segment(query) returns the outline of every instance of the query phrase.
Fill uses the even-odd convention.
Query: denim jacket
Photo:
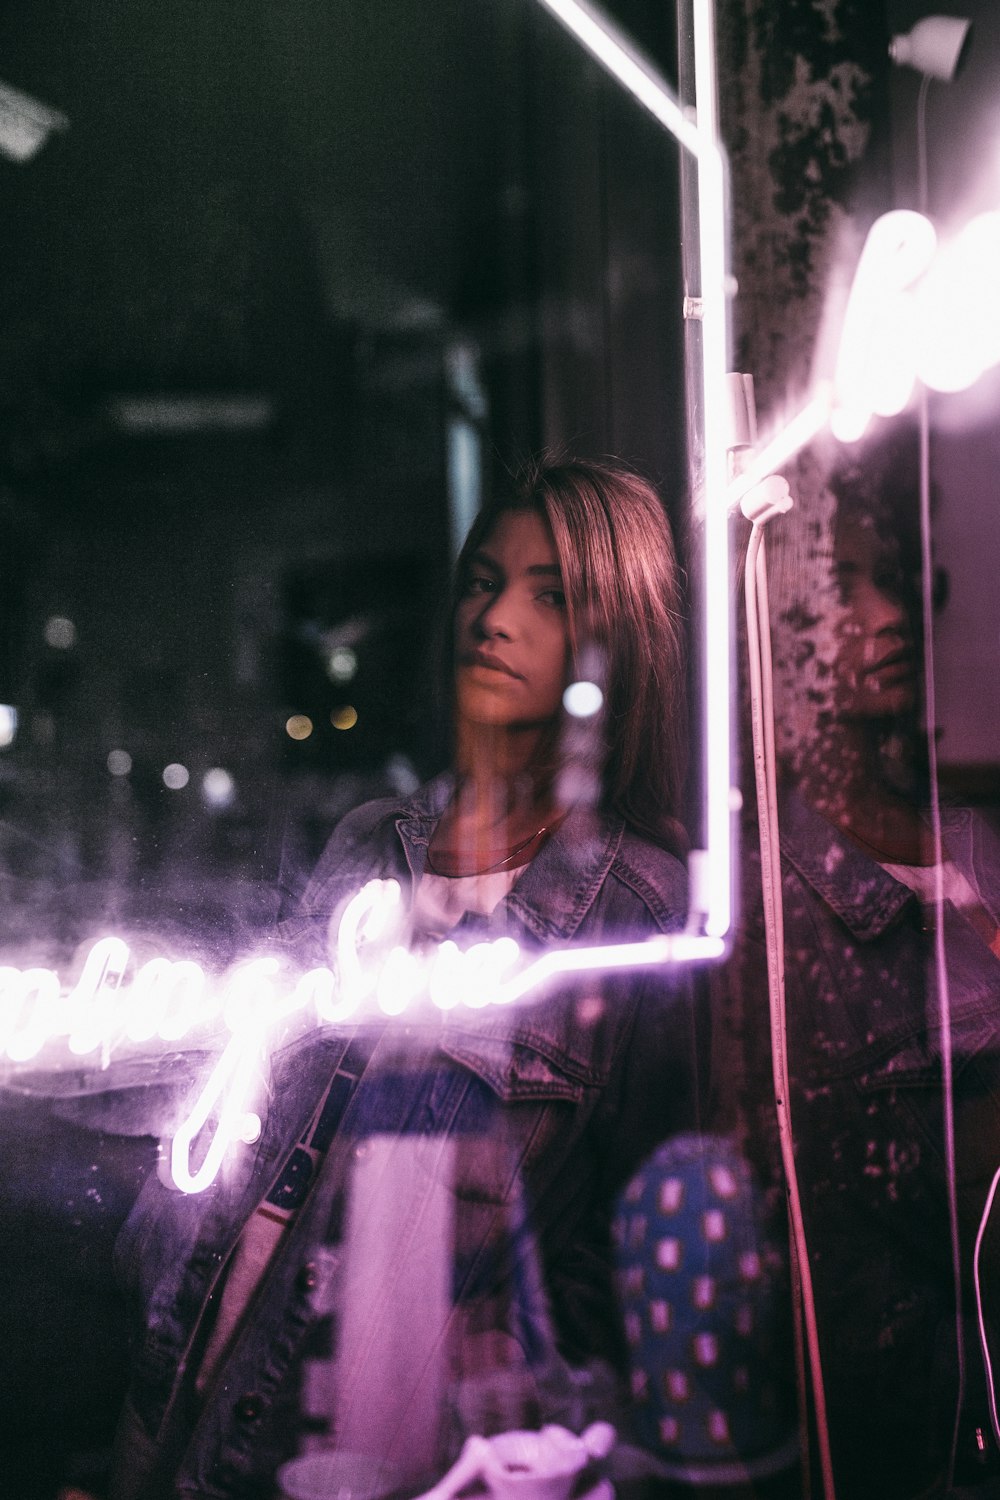
[[[571,1361],[616,1354],[605,1221],[614,1190],[655,1141],[692,1123],[698,1058],[687,986],[660,969],[629,976],[586,976],[554,988],[536,1003],[489,1012],[456,1010],[427,1023],[392,1022],[368,1040],[373,1053],[309,1193],[264,1277],[235,1345],[200,1403],[192,1394],[206,1307],[243,1227],[266,1194],[355,1033],[317,1026],[272,1056],[259,1143],[243,1148],[211,1189],[189,1198],[150,1181],[118,1240],[117,1264],[141,1332],[120,1443],[116,1497],[173,1495],[222,1497],[266,1494],[278,1445],[283,1382],[312,1320],[328,1301],[337,1258],[324,1253],[352,1157],[370,1136],[386,1135],[455,1140],[455,1296],[469,1327],[478,1326],[502,1276],[499,1222],[508,1223],[525,1198],[561,1355]],[[633,939],[675,929],[685,916],[685,872],[673,857],[628,830],[620,820],[574,809],[489,918],[466,915],[452,934],[459,943],[511,934],[527,950],[550,944]],[[330,917],[367,879],[392,876],[408,888],[424,869],[429,841],[451,789],[443,777],[404,802],[382,800],[354,810],[336,829],[284,937],[305,962],[325,961]],[[454,1454],[443,1435],[435,1459],[439,1473]],[[526,1360],[543,1357],[527,1346]]]
[[[955,1304],[946,1188],[942,1002],[935,976],[934,936],[917,896],[796,797],[788,796],[781,806],[787,1016],[792,1133],[814,1286],[837,1492],[857,1500],[941,1493],[958,1401]],[[956,1167],[965,1311],[972,1314],[972,1243],[992,1173],[1000,1160],[1000,964],[966,920],[946,901],[943,915],[954,1076]],[[944,848],[995,920],[1000,916],[1000,845],[992,831],[966,810],[943,812]],[[985,1406],[978,1341],[968,1318],[966,1401],[959,1439],[960,1465],[973,1474],[993,1446]],[[762,934],[758,928],[746,968],[760,1032],[766,1035]],[[771,1065],[762,1054],[757,1061],[760,1094]]]

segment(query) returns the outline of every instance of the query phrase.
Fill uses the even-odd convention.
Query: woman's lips
[[[914,653],[906,648],[892,653],[866,670],[866,675],[871,676],[900,678],[913,675],[915,668]]]
[[[521,679],[521,674],[494,655],[481,651],[472,651],[461,654],[460,665],[475,668],[480,668],[489,672],[502,674],[514,679]]]

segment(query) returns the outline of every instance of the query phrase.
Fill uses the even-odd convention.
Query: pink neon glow
[[[954,239],[940,247],[933,226],[924,216],[910,211],[893,211],[879,218],[870,231],[854,277],[841,334],[834,384],[820,383],[810,401],[763,446],[728,487],[727,502],[731,510],[827,426],[840,442],[854,442],[864,434],[873,415],[890,416],[904,410],[918,378],[934,391],[955,392],[968,388],[1000,360],[1000,221],[1000,212],[987,212],[973,218]]]
[[[750,462],[731,483],[728,490],[728,505],[734,509],[748,495],[785,464],[803,447],[825,428],[830,418],[831,394],[828,387],[822,386],[804,408],[785,424],[769,441],[759,448]]]
[[[686,117],[666,84],[646,60],[641,58],[631,44],[616,31],[608,17],[595,8],[578,0],[541,0],[544,4],[581,43],[600,64],[682,144],[697,157],[700,146],[698,132]]]
[[[517,970],[521,950],[510,937],[477,944],[464,952],[449,940],[422,956],[393,943],[404,915],[397,881],[369,881],[345,909],[337,934],[338,975],[328,968],[312,969],[292,984],[283,984],[279,960],[272,955],[251,959],[232,970],[221,985],[213,986],[200,966],[190,961],[151,960],[126,984],[130,953],[122,938],[106,937],[93,944],[76,985],[64,996],[57,973],[43,968],[0,967],[0,1051],[13,1063],[29,1063],[46,1051],[46,1066],[55,1064],[51,1045],[62,1040],[75,1058],[99,1051],[102,1068],[114,1053],[159,1040],[174,1044],[191,1035],[229,1033],[223,1049],[170,1148],[171,1175],[179,1190],[189,1193],[201,1192],[213,1182],[231,1145],[259,1136],[260,1122],[251,1109],[270,1035],[280,1022],[296,1014],[312,1015],[318,1023],[337,1023],[363,1012],[396,1016],[423,1002],[442,1013],[460,1005],[475,1009],[518,1002],[561,974],[614,970],[722,957],[723,939],[682,933],[634,943],[552,951]],[[217,1119],[198,1165],[192,1164],[192,1152],[213,1116]]]
[[[873,414],[892,416],[906,407],[914,384],[916,355],[915,332],[908,291],[931,264],[936,245],[936,234],[928,218],[906,209],[883,214],[870,229],[855,273],[844,318],[834,378],[835,402],[831,420],[832,431],[840,441],[850,442],[861,436]]]
[[[680,106],[665,82],[619,31],[611,19],[587,0],[541,0],[588,52],[688,151],[697,164],[699,221],[698,236],[702,309],[702,388],[704,477],[705,666],[704,670],[706,847],[689,856],[692,908],[709,936],[723,936],[731,926],[731,888],[732,884],[730,706],[731,697],[728,522],[722,503],[727,481],[725,428],[727,408],[727,195],[716,99],[715,15],[712,0],[698,0],[693,9],[696,119]]]
[[[987,370],[1000,361],[1000,288],[996,271],[1000,263],[1000,213],[990,211],[971,219],[953,241],[945,244],[915,292],[918,331],[917,369],[921,379],[933,390],[956,393],[973,385]]]
[[[929,219],[909,211],[893,211],[879,218],[870,231],[858,265],[845,314],[835,374],[835,401],[829,424],[835,437],[849,443],[861,438],[873,415],[892,416],[906,408],[918,378],[931,389],[951,393],[969,388],[990,368],[1000,362],[1000,295],[996,273],[1000,249],[1000,214],[990,211],[974,218],[951,240],[940,246]]]

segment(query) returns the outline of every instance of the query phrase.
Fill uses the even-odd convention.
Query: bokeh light
[[[162,778],[164,783],[170,790],[180,790],[187,786],[190,779],[189,770],[181,763],[170,763],[163,769]]]
[[[213,767],[203,775],[201,787],[204,799],[213,808],[223,809],[231,805],[235,796],[235,783],[230,773],[222,767]]]
[[[600,711],[604,701],[603,694],[599,686],[591,681],[582,680],[571,683],[565,690],[563,697],[564,708],[572,716],[578,718],[591,717]]]
[[[351,705],[343,705],[332,712],[329,720],[335,729],[343,731],[353,728],[358,721],[358,715],[356,709]]]
[[[309,738],[313,731],[313,723],[307,715],[301,714],[294,714],[287,719],[285,727],[287,734],[294,740],[301,741]]]
[[[339,682],[346,682],[352,680],[357,671],[357,655],[350,647],[337,647],[330,652],[328,660],[328,674],[332,681]]]
[[[70,649],[75,645],[77,634],[74,622],[65,616],[52,616],[46,621],[43,632],[46,643],[52,648],[66,650]]]
[[[111,775],[117,777],[124,777],[129,775],[132,769],[133,763],[132,757],[129,752],[123,749],[117,748],[110,751],[107,757],[107,768]]]

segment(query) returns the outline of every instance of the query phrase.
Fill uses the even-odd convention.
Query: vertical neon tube
[[[698,852],[698,901],[706,936],[722,937],[730,930],[732,915],[731,654],[726,432],[728,348],[727,281],[727,226],[725,164],[719,140],[716,75],[715,16],[713,0],[693,0],[696,118],[693,124],[661,77],[598,9],[579,0],[541,0],[597,61],[672,134],[696,161],[699,208],[698,252],[702,303],[702,360],[705,611],[704,687],[706,758],[706,849]]]
[[[726,499],[728,479],[726,453],[728,341],[725,168],[718,135],[714,0],[695,0],[693,11],[698,148],[699,238],[702,308],[704,462],[705,733],[706,739],[706,935],[720,937],[728,932],[732,918],[731,667],[729,528]]]

